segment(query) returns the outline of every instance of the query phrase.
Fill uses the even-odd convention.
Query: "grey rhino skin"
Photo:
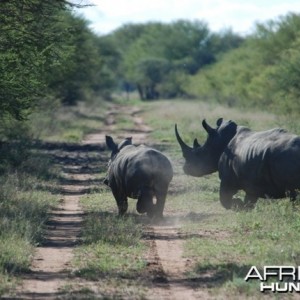
[[[217,120],[215,129],[209,126],[204,119],[202,125],[208,134],[207,140],[202,147],[195,138],[193,148],[186,145],[181,138],[175,124],[175,134],[180,145],[185,159],[184,172],[189,175],[198,177],[218,171],[220,180],[220,199],[221,203],[226,209],[235,208],[254,208],[258,198],[271,198],[276,199],[286,197],[289,193],[291,200],[295,200],[296,196],[295,190],[300,188],[300,137],[289,133],[282,129],[277,128],[265,131],[257,132],[253,132],[248,128],[241,126],[237,126],[236,122],[229,121],[225,121],[221,118]],[[244,202],[237,198],[232,198],[239,190],[245,190],[245,196]]]
[[[128,208],[128,204],[127,197],[138,199],[136,208],[139,213],[146,213],[151,218],[163,218],[163,212],[169,185],[173,176],[173,171],[172,166],[168,158],[160,152],[156,150],[143,145],[136,146],[132,144],[132,138],[127,138],[117,145],[111,136],[106,136],[106,143],[109,149],[112,151],[108,169],[108,173],[104,182],[111,188],[119,210],[119,215],[124,215]],[[156,204],[152,203],[154,195],[156,198]]]

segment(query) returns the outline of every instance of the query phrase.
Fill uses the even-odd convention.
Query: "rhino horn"
[[[201,146],[196,138],[194,139],[193,148],[197,148],[201,147]]]
[[[215,129],[214,129],[208,125],[205,119],[202,121],[202,125],[205,130],[206,130],[209,135],[213,135],[215,133]]]
[[[179,134],[177,128],[177,124],[175,124],[175,132],[177,140],[181,147],[183,154],[189,154],[187,153],[191,152],[192,148],[188,146],[188,145],[184,143]]]

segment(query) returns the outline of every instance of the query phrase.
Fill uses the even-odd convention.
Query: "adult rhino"
[[[147,213],[148,217],[162,218],[167,194],[168,188],[173,176],[173,171],[172,166],[168,158],[160,152],[156,150],[143,145],[136,146],[132,144],[132,138],[127,138],[117,145],[111,136],[106,136],[106,144],[111,151],[111,158],[108,165],[108,173],[105,182],[111,189],[118,206],[119,215],[123,215],[127,212],[128,204],[127,197],[138,199],[136,208],[139,213]],[[156,203],[152,203],[155,195]]]
[[[252,131],[248,128],[241,126],[232,121],[225,121],[221,118],[216,121],[217,128],[210,127],[204,119],[202,125],[208,134],[207,140],[202,147],[195,138],[193,148],[186,145],[181,138],[175,124],[175,133],[185,159],[185,164],[183,168],[186,174],[198,177],[218,171],[220,180],[220,200],[222,205],[227,209],[235,207],[253,208],[258,198],[283,198],[289,194],[292,201],[296,198],[295,189],[300,188],[300,137],[296,135],[288,133],[284,130],[278,128],[265,131],[257,132]],[[244,203],[240,199],[232,198],[238,190],[245,190],[245,196]]]

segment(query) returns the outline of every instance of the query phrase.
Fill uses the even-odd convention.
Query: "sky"
[[[234,32],[244,35],[249,34],[253,31],[257,22],[265,22],[269,20],[273,20],[290,12],[300,13],[300,0],[196,0],[88,0],[95,6],[86,8],[79,9],[79,14],[83,15],[85,19],[90,20],[90,28],[96,33],[100,35],[104,35],[109,33],[125,24],[132,23],[145,23],[151,21],[158,21],[168,23],[180,19],[205,21],[211,31],[218,32],[222,30],[231,28]]]

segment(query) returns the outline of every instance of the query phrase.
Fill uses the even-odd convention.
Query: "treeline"
[[[86,100],[98,94],[109,100],[114,91],[119,90],[128,92],[137,91],[142,101],[162,98],[193,97],[217,101],[231,105],[270,107],[289,113],[299,111],[300,75],[299,61],[300,53],[300,15],[292,13],[266,23],[257,25],[254,33],[243,38],[229,29],[217,33],[211,32],[206,23],[199,21],[178,20],[168,24],[157,22],[124,25],[110,34],[103,36],[98,36],[89,29],[87,21],[73,12],[72,8],[81,6],[82,1],[46,0],[12,0],[0,2],[0,125],[10,120],[22,120],[27,118],[39,102],[50,103],[58,99],[64,104],[74,104],[80,100]],[[5,126],[0,126],[0,138],[3,133]]]
[[[89,29],[87,21],[72,12],[72,8],[79,7],[82,2],[59,0],[54,1],[28,0],[12,0],[0,2],[0,70],[2,75],[0,79],[0,121],[10,118],[21,120],[27,117],[31,112],[34,106],[42,99],[50,102],[58,97],[64,104],[72,104],[90,97],[94,93],[101,94],[108,99],[114,89],[121,89],[127,91],[138,90],[141,99],[146,100],[160,98],[181,96],[186,94],[185,87],[188,75],[194,75],[205,66],[214,63],[219,55],[239,46],[243,39],[229,30],[219,34],[213,34],[205,23],[198,21],[191,22],[182,20],[167,24],[159,23],[133,24],[125,25],[107,36],[98,36]]]
[[[195,74],[204,67],[214,63],[219,55],[239,46],[243,40],[240,36],[235,34],[230,29],[218,34],[210,32],[206,23],[198,21],[177,20],[169,24],[156,22],[132,25],[134,24],[125,25],[106,37],[101,38],[102,42],[110,46],[110,53],[115,56],[117,63],[113,65],[113,70],[120,87],[129,92],[134,89],[137,89],[141,99],[146,100],[161,98],[172,98],[190,94],[185,91],[185,88],[188,76]]]
[[[223,54],[216,63],[209,66],[201,70],[194,76],[190,77],[189,82],[186,86],[186,92],[203,99],[214,99],[221,103],[227,104],[231,106],[257,107],[274,111],[281,114],[295,115],[299,115],[300,111],[300,14],[291,13],[270,21],[263,24],[257,24],[254,33],[246,38],[243,44],[239,47]]]

